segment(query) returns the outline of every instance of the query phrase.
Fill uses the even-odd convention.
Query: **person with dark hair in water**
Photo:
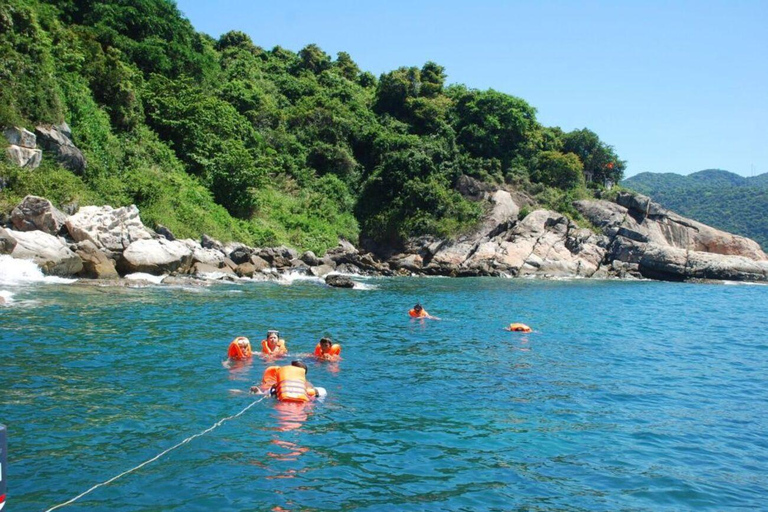
[[[424,309],[420,303],[417,303],[409,312],[409,316],[413,318],[424,318],[436,320],[440,320],[439,318],[431,315]]]
[[[262,342],[262,354],[268,356],[282,356],[287,354],[288,350],[284,339],[279,338],[279,332],[276,330],[267,330],[267,337]]]
[[[315,347],[314,355],[318,360],[335,361],[340,359],[341,346],[338,344],[334,344],[331,339],[327,337],[323,337]]]

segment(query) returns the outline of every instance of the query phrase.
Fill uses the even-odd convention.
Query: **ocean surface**
[[[491,278],[356,278],[357,289],[332,289],[315,280],[231,284],[98,286],[43,277],[33,269],[12,268],[7,258],[0,265],[0,369],[0,420],[9,431],[7,511],[45,511],[137,466],[226,418],[239,414],[142,467],[96,489],[59,511],[596,511],[767,510],[768,504],[768,286],[583,280],[549,281]],[[302,408],[247,394],[268,364],[259,358],[239,366],[224,364],[227,346],[235,336],[245,335],[257,346],[267,329],[279,329],[293,357],[308,362],[310,382],[327,389],[327,398]],[[321,364],[308,357],[319,339],[327,334],[342,345],[342,362]],[[417,301],[442,320],[412,320],[406,313]],[[503,330],[510,322],[524,322],[535,329],[530,335]]]

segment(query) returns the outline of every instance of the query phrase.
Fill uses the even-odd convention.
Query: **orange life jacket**
[[[277,340],[274,350],[269,348],[269,344],[267,338],[262,341],[262,354],[274,354],[276,353],[280,354],[288,352],[287,351],[284,340]]]
[[[508,328],[509,331],[522,332],[532,332],[531,328],[525,324],[519,323],[512,323]]]
[[[315,348],[314,353],[315,357],[321,358],[325,355],[336,356],[340,356],[341,346],[338,344],[333,344],[329,352],[325,354],[322,351],[321,345],[318,343]]]
[[[269,366],[265,371],[263,375],[262,382],[262,388],[268,390],[271,386],[276,384],[279,366]]]
[[[418,312],[414,309],[409,310],[409,315],[412,317],[420,318],[428,316],[428,313],[423,308],[422,310]]]
[[[239,337],[233,340],[230,344],[228,350],[228,358],[235,360],[244,360],[252,357],[252,350],[249,342],[245,348],[244,348],[239,345],[239,341],[243,338]]]
[[[277,369],[276,395],[278,400],[290,402],[308,402],[310,399],[310,393],[308,390],[308,383],[306,380],[306,371],[302,368],[291,366],[284,366]]]

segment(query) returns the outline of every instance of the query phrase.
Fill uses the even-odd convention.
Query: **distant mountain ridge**
[[[649,196],[664,207],[683,215],[720,229],[751,238],[758,242],[764,250],[768,250],[768,173],[752,177],[744,177],[728,171],[717,169],[707,169],[685,176],[673,173],[656,173],[644,172],[621,181],[622,186]]]

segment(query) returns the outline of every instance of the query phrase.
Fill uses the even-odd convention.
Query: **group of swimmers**
[[[279,337],[279,331],[273,330],[269,330],[265,339],[261,340],[261,355],[268,358],[274,358],[286,355],[288,351],[285,340]],[[228,359],[236,361],[246,360],[252,358],[253,352],[250,341],[247,337],[241,336],[237,336],[230,344],[228,350]],[[330,361],[334,361],[340,359],[341,346],[338,344],[334,344],[330,338],[325,337],[320,340],[316,346],[313,354],[317,359]]]
[[[303,362],[296,360],[287,366],[270,366],[265,371],[261,383],[250,388],[251,393],[269,394],[275,396],[279,401],[294,402],[307,402],[319,395],[319,391],[324,392],[323,388],[315,388],[306,378],[308,368]],[[261,342],[261,355],[269,360],[286,355],[288,351],[285,340],[279,337],[279,331],[269,329],[265,338]],[[336,361],[340,360],[341,346],[335,343],[328,337],[322,337],[314,349],[313,357],[321,361]],[[228,359],[236,361],[240,361],[252,358],[253,353],[249,338],[242,336],[238,336],[230,343],[228,351]],[[410,318],[440,320],[440,318],[430,315],[418,302],[409,312]],[[511,323],[505,330],[517,332],[532,332],[531,327],[521,323]]]
[[[279,401],[294,402],[306,402],[317,396],[322,388],[315,388],[306,379],[307,365],[300,361],[292,361],[289,366],[270,366],[265,370],[261,384],[251,387],[250,392],[274,395]],[[277,330],[268,330],[265,338],[261,342],[261,355],[269,360],[287,355],[288,349],[285,340],[281,338]],[[228,359],[235,361],[243,361],[253,358],[253,351],[249,338],[242,336],[237,336],[230,344],[228,350]],[[323,361],[336,361],[340,360],[341,346],[334,343],[329,337],[323,337],[316,345],[313,355],[316,359]]]

